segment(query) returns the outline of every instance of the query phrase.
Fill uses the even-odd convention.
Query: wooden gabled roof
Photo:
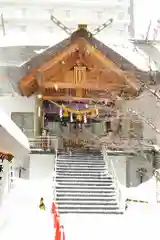
[[[91,33],[84,29],[79,29],[69,38],[60,43],[61,47],[58,45],[48,49],[27,63],[26,74],[20,81],[20,88],[23,95],[29,96],[35,92],[40,91],[44,95],[48,94],[49,91],[52,96],[56,89],[81,89],[81,88],[89,90],[102,91],[113,91],[119,94],[123,91],[127,94],[131,96],[135,96],[140,89],[140,86],[137,82],[135,77],[130,72],[126,72],[122,70],[108,57],[101,51],[99,51],[98,47],[93,43],[97,40],[92,37]]]

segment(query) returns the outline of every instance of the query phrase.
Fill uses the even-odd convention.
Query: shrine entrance
[[[133,74],[123,70],[107,57],[106,53],[99,49],[94,42],[94,38],[88,30],[86,25],[79,25],[77,30],[68,38],[65,47],[62,43],[59,49],[55,46],[44,52],[39,61],[42,64],[37,64],[37,58],[31,60],[31,61],[30,69],[20,81],[19,84],[22,94],[29,97],[36,92],[36,109],[35,136],[41,136],[44,134],[55,135],[63,138],[64,146],[69,147],[73,146],[77,147],[93,145],[93,135],[98,132],[99,135],[110,134],[114,129],[111,123],[113,118],[118,121],[117,128],[120,128],[120,120],[118,114],[118,110],[117,99],[128,99],[133,98],[138,95],[141,89]],[[32,63],[34,63],[32,69],[31,67]]]

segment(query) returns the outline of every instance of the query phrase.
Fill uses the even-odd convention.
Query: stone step
[[[79,172],[79,171],[83,172],[81,171],[86,172],[105,172],[105,168],[104,167],[100,168],[93,167],[91,168],[87,166],[83,167],[80,166],[74,167],[65,166],[61,167],[57,166],[56,169],[56,171],[63,171],[61,172],[68,170],[66,171],[73,172]]]
[[[64,196],[56,197],[56,202],[63,201],[68,202],[72,201],[73,203],[74,201],[77,202],[81,201],[86,202],[96,201],[103,202],[116,202],[116,200],[115,196],[104,196],[100,197],[98,196],[94,197],[91,195],[87,197],[88,196],[77,196],[77,198],[74,194],[74,196],[66,196],[68,197]]]
[[[92,198],[90,199],[94,198],[105,199],[103,200],[107,199],[116,198],[115,192],[100,192],[100,191],[98,192],[94,192],[90,193],[86,192],[71,192],[65,191],[67,192],[57,192],[56,195],[57,198],[77,198],[77,197],[81,199],[82,198],[86,198],[88,199]]]
[[[104,162],[104,159],[94,158],[89,158],[81,157],[83,158],[75,157],[70,157],[66,158],[58,158],[57,161],[89,161],[89,162],[91,161],[96,162],[94,161],[99,162]]]
[[[87,173],[92,173],[103,174],[101,173],[105,174],[105,173],[104,169],[84,169],[78,168],[80,169],[76,168],[78,169],[73,168],[75,169],[63,168],[64,169],[60,168],[57,168],[56,171],[56,173],[66,173],[66,172],[70,174],[71,173],[76,173],[74,174],[78,173],[82,173],[80,174]]]
[[[65,152],[66,153],[62,153],[58,156],[61,157],[79,157],[77,156],[82,157],[80,156],[84,157],[82,156],[89,157],[98,157],[103,158],[103,156],[100,152],[99,154],[93,153],[95,154],[87,153],[81,153],[83,152],[79,153],[76,153],[72,152],[71,156],[70,154]]]
[[[91,167],[87,165],[85,166],[77,166],[79,165],[75,166],[71,166],[65,165],[61,166],[57,165],[56,168],[56,170],[61,170],[63,171],[67,169],[68,170],[73,170],[71,171],[76,170],[76,171],[79,170],[84,171],[82,170],[87,171],[85,170],[92,171],[104,171],[107,169],[104,167],[99,167],[93,166]]]
[[[74,163],[68,162],[70,163],[66,162],[58,162],[57,161],[56,166],[64,167],[63,166],[67,167],[65,166],[72,167],[78,167],[76,166],[84,167],[88,166],[89,167],[98,167],[102,168],[102,167],[106,168],[106,165],[103,163],[98,163],[86,162],[88,163],[80,162],[72,162]]]
[[[71,205],[73,206],[61,206],[59,210],[98,210],[102,211],[100,210],[108,211],[112,210],[116,211],[114,210],[119,210],[118,206],[107,206],[109,207],[105,206],[100,206],[96,205],[92,206],[84,206],[78,205],[80,206]]]
[[[106,193],[107,196],[109,193],[113,193],[116,191],[113,189],[102,189],[104,188],[100,189],[99,188],[97,189],[98,188],[94,189],[93,188],[91,189],[77,189],[69,188],[71,189],[65,188],[56,188],[56,192],[59,193],[68,193],[66,192],[71,193],[84,193],[86,192],[90,194],[91,195],[96,194],[94,193],[99,194]]]
[[[90,173],[84,172],[86,173],[82,172],[77,173],[76,171],[76,173],[74,172],[70,173],[66,172],[60,172],[62,171],[56,173],[58,178],[58,176],[61,177],[59,176],[68,177],[85,177],[83,176],[91,178],[94,177],[100,177],[98,178],[103,177],[107,177],[107,174],[101,172],[101,173],[94,172]]]
[[[71,206],[69,205],[78,206],[76,207],[82,206],[82,205],[86,207],[89,206],[98,206],[96,205],[100,206],[104,206],[102,207],[109,206],[117,206],[117,202],[116,201],[110,202],[112,201],[108,202],[92,201],[87,201],[89,202],[85,201],[78,201],[80,202],[73,201],[69,201],[71,202],[67,201],[66,202],[59,200],[56,201],[56,202],[61,209],[61,206]]]
[[[101,210],[97,209],[99,210],[90,210],[74,209],[70,210],[66,209],[61,210],[61,208],[59,211],[60,215],[63,214],[76,214],[76,216],[79,214],[95,214],[99,215],[99,214],[114,215],[121,215],[124,213],[118,210],[106,210],[108,211]]]
[[[74,180],[78,180],[82,181],[80,180],[93,181],[104,181],[111,182],[113,181],[111,177],[107,176],[103,176],[103,177],[99,175],[100,176],[95,176],[95,175],[91,177],[92,176],[66,176],[68,177],[61,175],[63,176],[56,176],[56,179],[57,181],[60,180],[64,181],[67,180],[71,181],[70,180],[72,181]]]
[[[99,160],[85,159],[56,159],[58,160],[55,162],[59,163],[82,163],[86,164],[87,162],[87,164],[91,163],[96,164],[105,164],[105,161],[103,160]]]
[[[89,183],[87,184],[94,183],[92,184],[96,183],[100,183],[103,184],[103,183],[107,184],[105,183],[111,184],[114,182],[111,180],[101,178],[99,179],[79,178],[80,179],[76,178],[69,179],[71,178],[66,178],[60,179],[62,178],[56,178],[56,181],[59,183],[83,183],[81,184],[85,183]]]
[[[92,157],[103,158],[103,155],[101,154],[97,155],[99,154],[82,154],[84,153],[78,154],[72,153],[71,155],[67,154],[60,154],[59,157],[61,158],[62,157],[66,158],[67,157]]]
[[[96,186],[94,187],[98,186],[103,187],[109,187],[107,188],[111,187],[115,187],[113,185],[113,183],[107,183],[101,182],[103,183],[99,183],[93,182],[95,183],[85,182],[67,182],[69,183],[65,182],[61,182],[57,181],[57,185],[60,186],[65,186],[74,187],[79,186],[77,187],[81,186],[83,188],[84,186],[84,188],[88,186],[89,187]]]
[[[99,187],[92,185],[94,186],[89,186],[85,185],[81,186],[83,185],[75,185],[73,189],[73,186],[74,185],[68,185],[64,186],[57,184],[56,185],[56,189],[65,189],[72,190],[70,189],[74,190],[74,189],[76,190],[80,189],[83,190],[87,190],[87,189],[92,191],[95,190],[101,190],[99,189],[103,190],[105,189],[114,190],[114,188],[111,184],[111,186],[106,186],[108,185],[104,186],[105,185],[97,186]]]
[[[73,163],[63,162],[59,162],[55,165],[58,167],[58,166],[61,167],[75,167],[79,166],[80,167],[88,167],[93,168],[91,167],[97,168],[95,167],[99,168],[103,168],[101,167],[105,168],[106,167],[105,164],[101,164],[97,163],[98,164],[94,163],[95,164],[89,163]]]

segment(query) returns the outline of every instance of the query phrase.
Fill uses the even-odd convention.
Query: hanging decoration
[[[60,109],[59,114],[60,118],[65,117],[70,117],[70,121],[73,122],[73,115],[75,115],[76,120],[82,122],[80,121],[85,121],[83,122],[87,123],[87,116],[93,118],[97,117],[99,113],[98,110],[99,109],[95,106],[94,108],[81,109],[83,110],[77,109],[79,110],[72,109],[63,105],[62,103],[62,105],[55,103],[57,102],[51,101],[54,105],[55,104]]]
[[[87,117],[85,112],[84,117],[84,123],[87,123]]]
[[[61,107],[59,110],[59,115],[61,119],[63,116],[63,111]]]
[[[8,153],[0,152],[0,159],[5,160],[5,159],[9,161],[10,162],[11,162],[14,156],[12,154]]]
[[[73,120],[73,113],[71,113],[70,116],[70,121],[72,124]]]

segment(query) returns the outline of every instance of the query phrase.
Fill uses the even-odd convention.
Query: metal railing
[[[49,151],[58,149],[59,139],[58,137],[54,136],[41,136],[39,137],[33,138],[29,138],[30,148],[33,152],[33,150],[45,151],[49,150]]]
[[[59,150],[55,149],[55,154],[54,165],[54,169],[53,176],[54,174],[53,181],[53,186],[54,190],[53,191],[53,195],[54,203],[56,203],[56,171],[57,165],[58,151]]]
[[[108,157],[107,151],[104,146],[102,150],[105,160],[106,166],[108,171],[111,175],[113,179],[115,189],[116,197],[118,204],[120,210],[124,211],[125,207],[125,199],[124,199],[122,190],[116,173],[116,170],[113,163],[112,159]]]

